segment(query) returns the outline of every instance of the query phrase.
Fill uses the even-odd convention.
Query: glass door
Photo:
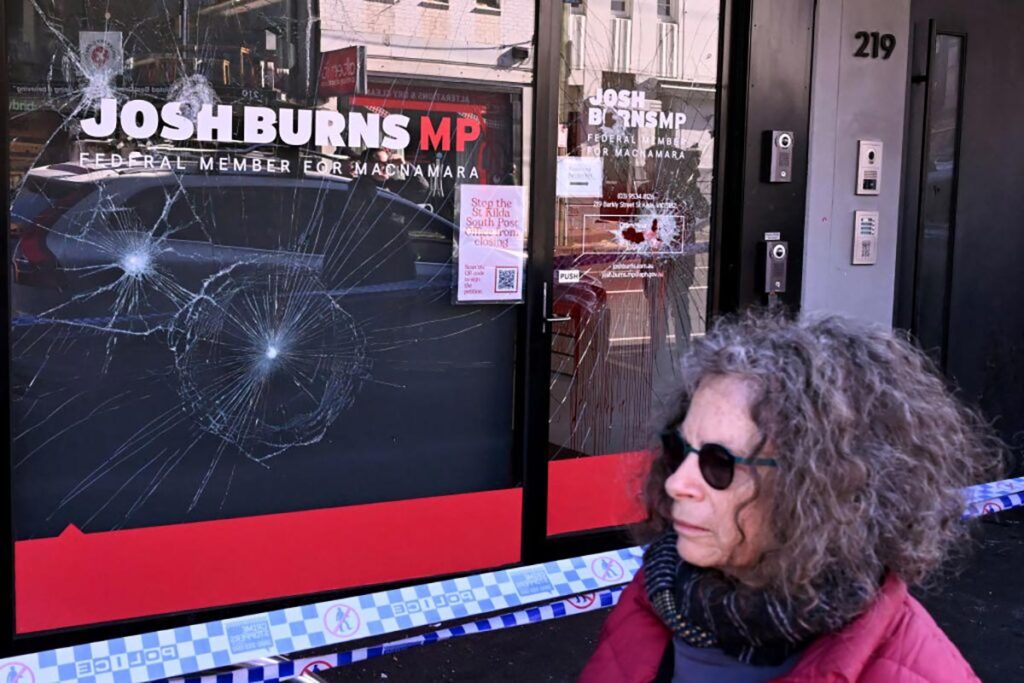
[[[629,0],[609,3],[590,0],[565,6],[559,79],[557,183],[552,290],[548,438],[547,536],[623,525],[643,518],[639,497],[657,417],[670,408],[679,356],[693,337],[704,334],[708,305],[711,188],[714,174],[714,132],[718,66],[719,4],[716,0]]]
[[[953,282],[952,273],[956,219],[956,194],[957,190],[964,50],[967,36],[935,31],[933,26],[929,53],[927,87],[925,97],[923,157],[921,161],[919,182],[921,189],[917,204],[917,246],[911,330],[923,347],[931,353],[941,367],[945,368],[948,342],[949,303]]]

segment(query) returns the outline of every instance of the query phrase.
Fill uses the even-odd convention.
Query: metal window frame
[[[624,18],[632,18],[633,14],[633,0],[609,0],[609,4],[610,10],[613,16]],[[621,9],[615,7],[616,3],[621,3]]]
[[[916,335],[915,322],[917,312],[918,274],[922,258],[924,224],[922,218],[929,133],[931,125],[931,98],[930,79],[932,74],[936,41],[939,35],[961,38],[957,91],[956,131],[954,145],[955,171],[951,181],[950,220],[946,259],[946,278],[944,283],[942,344],[936,362],[944,371],[948,364],[949,330],[955,259],[957,204],[969,42],[967,31],[942,24],[931,18],[927,25],[927,37],[924,42],[924,74],[915,74],[915,54],[911,53],[908,63],[908,87],[902,177],[901,218],[906,229],[902,230],[898,244],[896,285],[893,324]],[[920,113],[914,110],[914,85],[923,85],[924,89],[920,96]],[[913,38],[911,49],[918,48],[917,39]],[[921,30],[922,26],[912,26],[911,31]]]

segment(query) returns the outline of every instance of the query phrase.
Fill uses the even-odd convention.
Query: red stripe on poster
[[[93,624],[482,569],[513,563],[520,560],[522,500],[521,488],[139,529],[85,534],[71,526],[57,537],[15,543],[16,629],[19,634]]]
[[[629,524],[643,520],[645,515],[639,498],[648,468],[650,455],[645,451],[641,451],[553,461],[549,463],[548,480],[547,534],[553,535]]]

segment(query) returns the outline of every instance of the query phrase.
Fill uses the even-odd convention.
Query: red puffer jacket
[[[903,581],[891,576],[885,582],[877,599],[867,611],[840,632],[821,637],[808,648],[791,671],[775,681],[794,683],[923,683],[927,682],[956,683],[979,680],[963,657],[917,600],[910,595]],[[623,593],[619,603],[609,616],[602,630],[597,648],[581,675],[580,683],[648,683],[655,678],[661,659],[670,640],[670,633],[652,609],[644,589],[641,571]]]

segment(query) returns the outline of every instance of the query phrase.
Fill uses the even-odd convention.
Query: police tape
[[[627,583],[641,566],[641,549],[635,547],[517,568],[507,569],[272,611],[0,659],[0,680],[22,683],[48,683],[85,679],[92,683],[128,683],[184,677],[195,673],[238,666],[257,660],[337,646],[340,651],[349,642],[413,630],[440,623],[454,623],[496,613],[550,614],[550,609],[530,613],[529,607],[594,593]],[[965,490],[965,517],[975,517],[1024,506],[1024,477],[970,487]]]
[[[1006,495],[1024,492],[1024,477],[1016,478],[981,484],[968,487],[964,490],[964,497],[968,504],[970,504]]]
[[[245,616],[85,644],[0,660],[0,679],[29,683],[46,683],[86,679],[91,683],[132,683],[185,676],[189,674],[240,665],[258,659],[337,646],[340,650],[346,642],[408,631],[440,623],[453,623],[488,614],[511,612],[577,595],[626,584],[642,564],[640,548],[625,549],[433,582]]]
[[[250,683],[255,680],[264,683],[275,683],[322,672],[333,668],[370,660],[420,646],[465,636],[484,633],[547,621],[612,607],[618,602],[624,587],[619,586],[592,593],[587,593],[539,606],[474,621],[382,644],[349,651],[296,658],[283,657],[276,661],[247,666],[228,672],[200,676],[171,679],[167,683]]]
[[[964,516],[966,518],[978,517],[1003,511],[1018,507],[1024,507],[1024,492],[1018,492],[983,500],[969,504]]]
[[[1024,506],[1024,477],[1019,477],[999,481],[981,484],[969,487],[963,491],[966,503],[964,518],[978,517]]]

